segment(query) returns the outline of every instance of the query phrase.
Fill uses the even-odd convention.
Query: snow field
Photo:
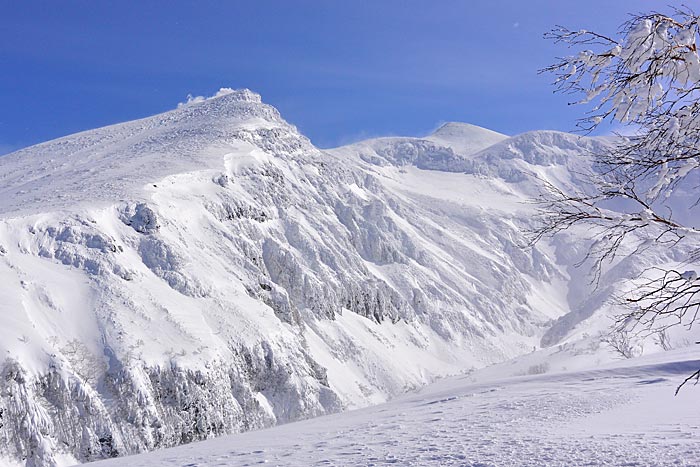
[[[539,467],[607,466],[698,466],[700,461],[700,408],[697,403],[698,389],[689,385],[674,397],[676,385],[700,364],[700,360],[682,360],[693,355],[687,352],[672,352],[660,358],[623,362],[597,370],[496,379],[480,382],[480,373],[447,379],[382,405],[159,451],[122,459],[98,462],[95,467],[119,466],[194,467],[269,465],[276,466],[427,466],[496,467],[516,466]]]

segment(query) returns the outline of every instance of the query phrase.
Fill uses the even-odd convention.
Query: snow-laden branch
[[[542,70],[554,74],[556,90],[580,96],[575,104],[588,104],[592,107],[578,125],[585,131],[592,131],[605,120],[616,121],[636,129],[635,134],[609,154],[601,155],[600,162],[609,171],[618,173],[621,180],[636,181],[636,188],[643,190],[638,194],[649,203],[665,198],[677,184],[700,165],[700,59],[697,48],[700,24],[699,18],[688,10],[676,8],[671,16],[656,13],[634,16],[623,26],[620,40],[589,31],[573,31],[559,27],[546,34],[546,37],[573,47],[593,46],[597,50],[583,49],[575,55],[562,58],[556,63]]]
[[[651,247],[675,252],[683,241],[700,239],[700,223],[685,223],[674,216],[673,203],[667,202],[681,186],[695,198],[682,208],[692,209],[700,199],[699,187],[689,183],[700,171],[700,59],[697,46],[700,35],[700,18],[687,8],[674,8],[669,15],[656,12],[634,15],[623,25],[617,38],[585,30],[574,31],[559,26],[544,36],[579,51],[540,71],[554,74],[555,90],[575,96],[574,104],[589,105],[587,115],[579,121],[579,128],[591,132],[606,120],[632,129],[633,136],[620,137],[608,151],[595,154],[589,189],[576,194],[547,183],[539,201],[541,227],[535,232],[535,241],[578,225],[588,229],[593,241],[584,261],[593,260],[593,282],[600,281],[603,265],[611,262],[622,252],[634,254]],[[628,310],[621,315],[617,325],[626,326],[631,322],[650,332],[676,324],[690,326],[700,317],[700,281],[695,269],[683,270],[651,268],[622,302]],[[692,253],[681,264],[697,267],[698,258]],[[609,209],[611,203],[622,203],[623,209]]]

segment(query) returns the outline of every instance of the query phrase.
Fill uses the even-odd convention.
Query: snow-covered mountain
[[[530,201],[540,190],[543,178],[562,187],[581,186],[576,174],[588,164],[584,155],[603,149],[607,141],[542,130],[511,137],[466,124],[448,123],[426,138],[379,138],[328,151],[319,150],[252,91],[223,89],[217,95],[153,117],[89,131],[34,146],[0,158],[0,365],[0,453],[6,460],[46,466],[124,455],[380,402],[445,375],[462,373],[581,336],[602,326],[606,299],[646,264],[674,259],[650,256],[612,269],[603,288],[595,289],[576,267],[587,245],[574,231],[531,249],[525,246],[535,207]]]

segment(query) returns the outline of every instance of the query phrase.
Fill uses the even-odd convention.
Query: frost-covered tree
[[[692,216],[678,216],[679,211],[691,209],[700,199],[700,60],[697,47],[700,30],[700,18],[687,8],[675,8],[670,14],[654,13],[632,15],[615,37],[584,30],[573,31],[559,26],[544,36],[567,45],[577,52],[541,71],[554,73],[557,91],[576,95],[576,103],[590,105],[589,109],[578,125],[585,131],[592,131],[605,121],[621,124],[627,131],[609,151],[594,155],[595,175],[591,177],[591,190],[572,194],[550,184],[543,200],[543,224],[537,236],[551,235],[579,224],[592,231],[594,241],[588,255],[595,265],[594,279],[599,281],[602,265],[615,259],[623,245],[638,249],[663,248],[686,252],[676,268],[655,268],[644,273],[644,278],[624,300],[627,306],[618,323],[622,326],[632,325],[649,332],[657,332],[673,325],[692,326],[700,317],[700,281],[695,270],[700,254],[692,245],[700,236],[700,222],[694,222]],[[679,199],[686,199],[685,206],[679,206]],[[698,381],[700,371],[690,377]],[[681,189],[685,197],[676,196]]]

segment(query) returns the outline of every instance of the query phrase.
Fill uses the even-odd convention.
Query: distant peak
[[[217,93],[212,96],[207,97],[203,96],[193,96],[189,94],[186,101],[178,104],[178,108],[213,100],[221,98],[225,98],[230,101],[245,102],[262,103],[261,95],[246,88],[240,89],[234,89],[226,87],[221,87]]]
[[[482,127],[460,122],[447,122],[426,138],[427,139],[450,147],[462,155],[466,155],[475,153],[499,142],[507,138],[507,136]]]
[[[467,123],[459,122],[446,122],[433,132],[430,136],[439,137],[460,137],[469,136],[481,133],[482,134],[490,134],[494,136],[501,136],[505,138],[507,136],[491,130]]]

